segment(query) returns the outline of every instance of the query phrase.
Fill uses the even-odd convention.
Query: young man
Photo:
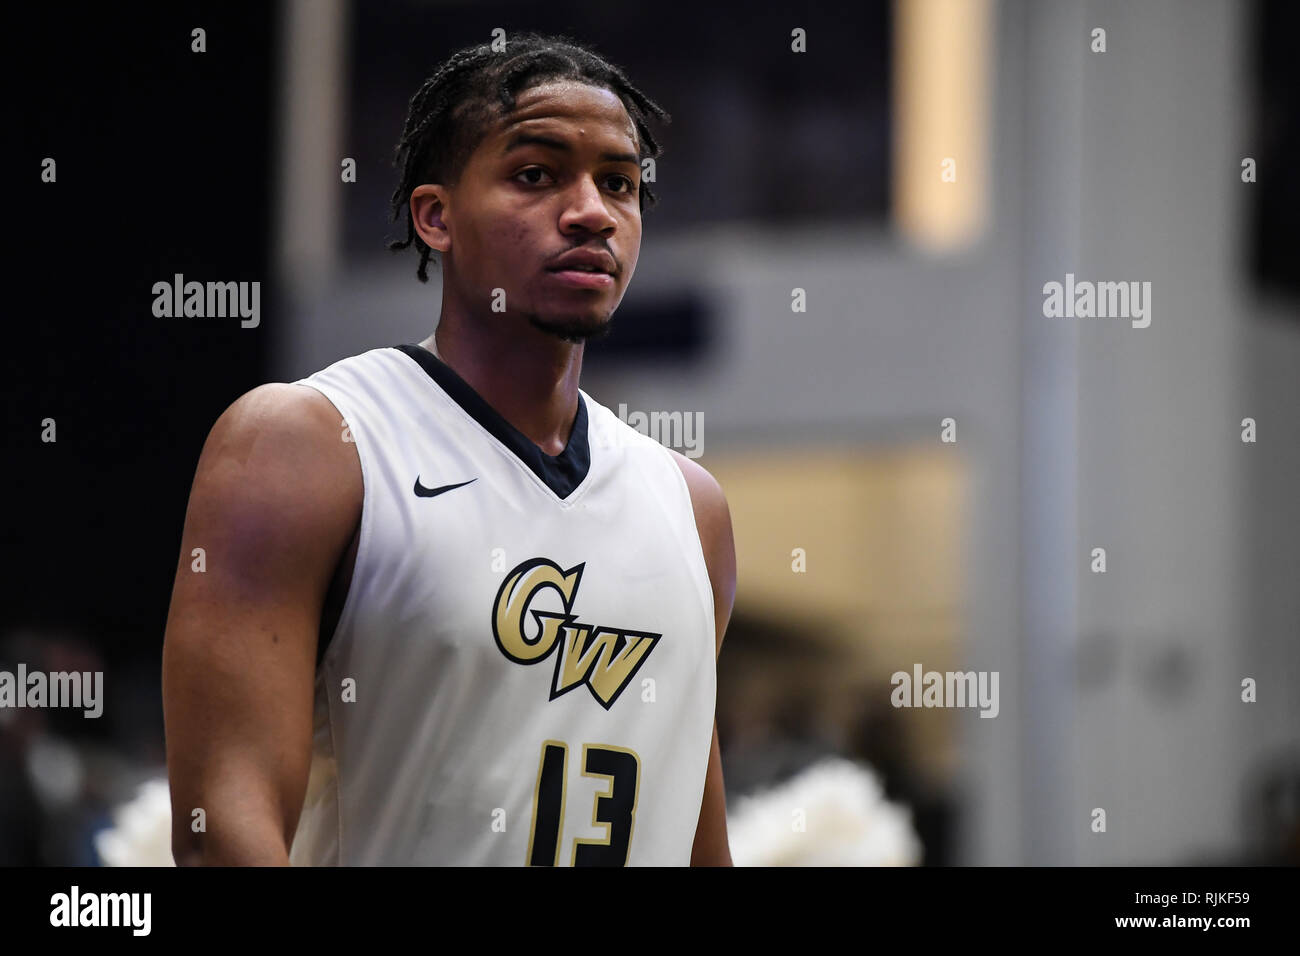
[[[729,512],[720,487],[702,467],[631,429],[578,388],[585,340],[605,332],[637,265],[644,201],[641,160],[659,153],[646,121],[667,117],[613,66],[571,42],[529,35],[510,39],[504,53],[483,45],[455,54],[414,96],[397,156],[403,175],[393,200],[420,255],[419,278],[436,251],[443,272],[442,311],[436,333],[420,344],[376,349],[341,361],[297,383],[263,385],[240,398],[216,421],[200,458],[188,508],[164,649],[164,700],[176,860],[183,864],[476,864],[515,865],[730,864],[714,708],[716,661],[735,596],[735,560]],[[204,548],[205,570],[194,571],[196,548]]]

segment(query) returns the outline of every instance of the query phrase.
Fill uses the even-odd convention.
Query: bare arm
[[[713,591],[715,612],[715,659],[721,648],[734,603],[737,574],[733,531],[727,502],[719,484],[703,467],[678,453],[672,452],[687,482]],[[691,856],[691,866],[732,865],[727,834],[725,789],[715,720],[704,793]]]
[[[173,853],[178,864],[285,864],[304,798],[310,765],[315,657],[322,604],[334,570],[349,543],[361,512],[362,479],[355,446],[343,440],[344,430],[335,407],[316,390],[296,385],[265,385],[241,397],[216,422],[201,454],[191,492],[164,642],[163,695],[167,758],[173,810]],[[207,832],[193,832],[194,809],[203,809]],[[204,571],[195,570],[196,548],[203,548]]]

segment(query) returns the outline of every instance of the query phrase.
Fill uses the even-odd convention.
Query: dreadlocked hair
[[[649,127],[649,121],[670,122],[669,114],[630,82],[622,70],[569,37],[519,33],[508,40],[505,52],[494,51],[488,42],[456,52],[429,77],[411,99],[404,129],[396,148],[394,165],[400,170],[400,180],[391,197],[392,222],[405,213],[407,238],[388,242],[389,250],[403,250],[413,244],[421,251],[417,277],[427,283],[427,267],[432,251],[416,233],[408,201],[414,188],[424,182],[452,183],[495,119],[514,110],[517,95],[535,85],[554,80],[573,80],[608,89],[619,97],[636,128],[641,159],[660,156],[660,148]],[[639,199],[642,212],[656,201],[654,192],[642,181]]]

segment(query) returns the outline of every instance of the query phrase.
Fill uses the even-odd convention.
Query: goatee
[[[601,339],[609,333],[612,323],[612,318],[607,319],[599,324],[594,326],[588,322],[562,319],[543,319],[531,312],[526,316],[531,325],[549,335],[555,336],[561,340],[573,344]]]

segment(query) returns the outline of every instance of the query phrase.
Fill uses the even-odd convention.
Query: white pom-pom
[[[113,812],[114,826],[97,833],[94,838],[96,848],[104,865],[114,867],[130,866],[145,867],[175,866],[171,846],[171,807],[168,783],[165,778],[155,778],[142,784],[133,800],[116,808]]]
[[[912,866],[920,864],[923,848],[912,826],[910,808],[885,801],[880,781],[869,768],[838,757],[814,764],[780,786],[738,800],[727,818],[732,860],[738,866]]]

